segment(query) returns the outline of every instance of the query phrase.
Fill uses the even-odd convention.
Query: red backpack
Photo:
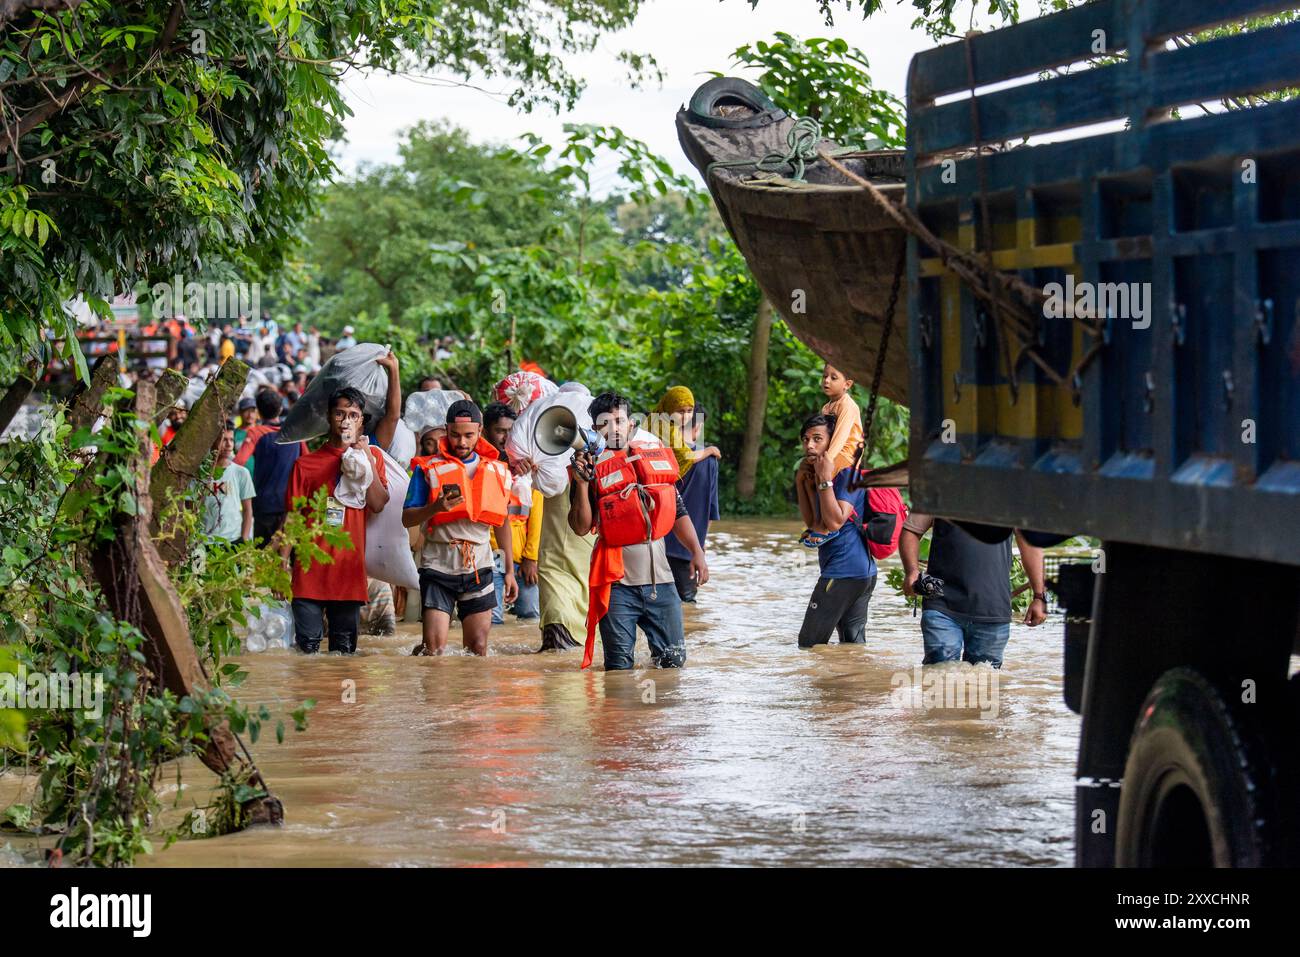
[[[889,487],[866,489],[866,515],[859,522],[859,528],[864,542],[873,559],[880,560],[890,557],[897,551],[901,531],[908,513],[898,489]]]

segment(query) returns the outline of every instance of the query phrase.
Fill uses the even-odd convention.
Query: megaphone
[[[563,404],[557,404],[539,414],[534,427],[534,442],[542,452],[549,455],[560,455],[572,449],[581,449],[595,457],[606,451],[604,437],[594,430],[580,427],[574,413]]]

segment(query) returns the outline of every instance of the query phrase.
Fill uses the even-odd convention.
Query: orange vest
[[[465,519],[494,527],[500,526],[508,514],[510,497],[507,485],[509,472],[505,463],[499,461],[496,449],[481,437],[475,449],[480,458],[473,480],[468,479],[465,463],[449,452],[445,439],[441,440],[439,454],[412,458],[412,467],[422,469],[428,482],[430,503],[439,496],[444,485],[459,485],[462,493],[461,504],[454,508],[437,513],[429,522],[430,527]]]
[[[512,523],[519,524],[527,524],[531,511],[531,503],[532,499],[531,488],[529,488],[526,499],[521,499],[517,490],[516,486],[512,485],[509,495],[508,513]]]

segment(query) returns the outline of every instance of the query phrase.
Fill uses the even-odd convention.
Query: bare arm
[[[818,490],[818,500],[823,518],[823,523],[828,531],[834,532],[840,529],[849,520],[852,510],[850,503],[837,498],[833,487],[827,487]]]
[[[570,510],[568,518],[570,527],[577,535],[587,535],[592,529],[594,522],[587,481],[582,477],[580,468],[574,468],[570,485]],[[585,453],[576,452],[574,458],[576,464],[581,456],[586,459]]]
[[[681,543],[691,552],[690,568],[692,576],[699,585],[705,584],[709,577],[706,559],[689,515],[683,513],[674,521],[673,532]]]
[[[401,411],[401,394],[398,359],[391,351],[376,361],[384,367],[388,377],[388,384],[384,416],[376,426],[375,431],[376,442],[382,449],[389,449],[392,445]]]
[[[379,474],[379,466],[372,456],[372,479],[366,491],[366,506],[371,513],[380,513],[389,502],[389,493]],[[367,449],[365,454],[370,454]]]
[[[249,541],[252,537],[253,520],[252,503],[252,498],[242,500],[242,518],[241,541]]]
[[[415,526],[422,526],[437,514],[455,506],[459,503],[461,496],[448,496],[446,487],[443,487],[437,497],[431,497],[430,501],[422,506],[403,508],[403,525],[408,528]]]
[[[1034,595],[1043,595],[1045,590],[1044,557],[1042,549],[1027,542],[1018,528],[1015,534],[1022,564]],[[1041,623],[1046,617],[1046,601],[1035,597],[1031,602],[1023,622],[1032,627]]]
[[[915,594],[912,587],[919,576],[919,549],[922,536],[905,526],[901,531],[899,541],[899,555],[905,572],[903,591],[909,598]]]

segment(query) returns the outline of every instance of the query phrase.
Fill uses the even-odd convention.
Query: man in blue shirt
[[[852,467],[836,471],[833,459],[823,454],[835,427],[835,416],[814,415],[804,425],[800,436],[806,459],[797,472],[796,481],[800,510],[809,530],[804,541],[817,544],[820,576],[812,595],[798,639],[800,648],[828,643],[832,631],[838,632],[840,643],[864,644],[870,598],[876,583],[877,569],[859,530],[866,506],[866,489],[848,490]]]

